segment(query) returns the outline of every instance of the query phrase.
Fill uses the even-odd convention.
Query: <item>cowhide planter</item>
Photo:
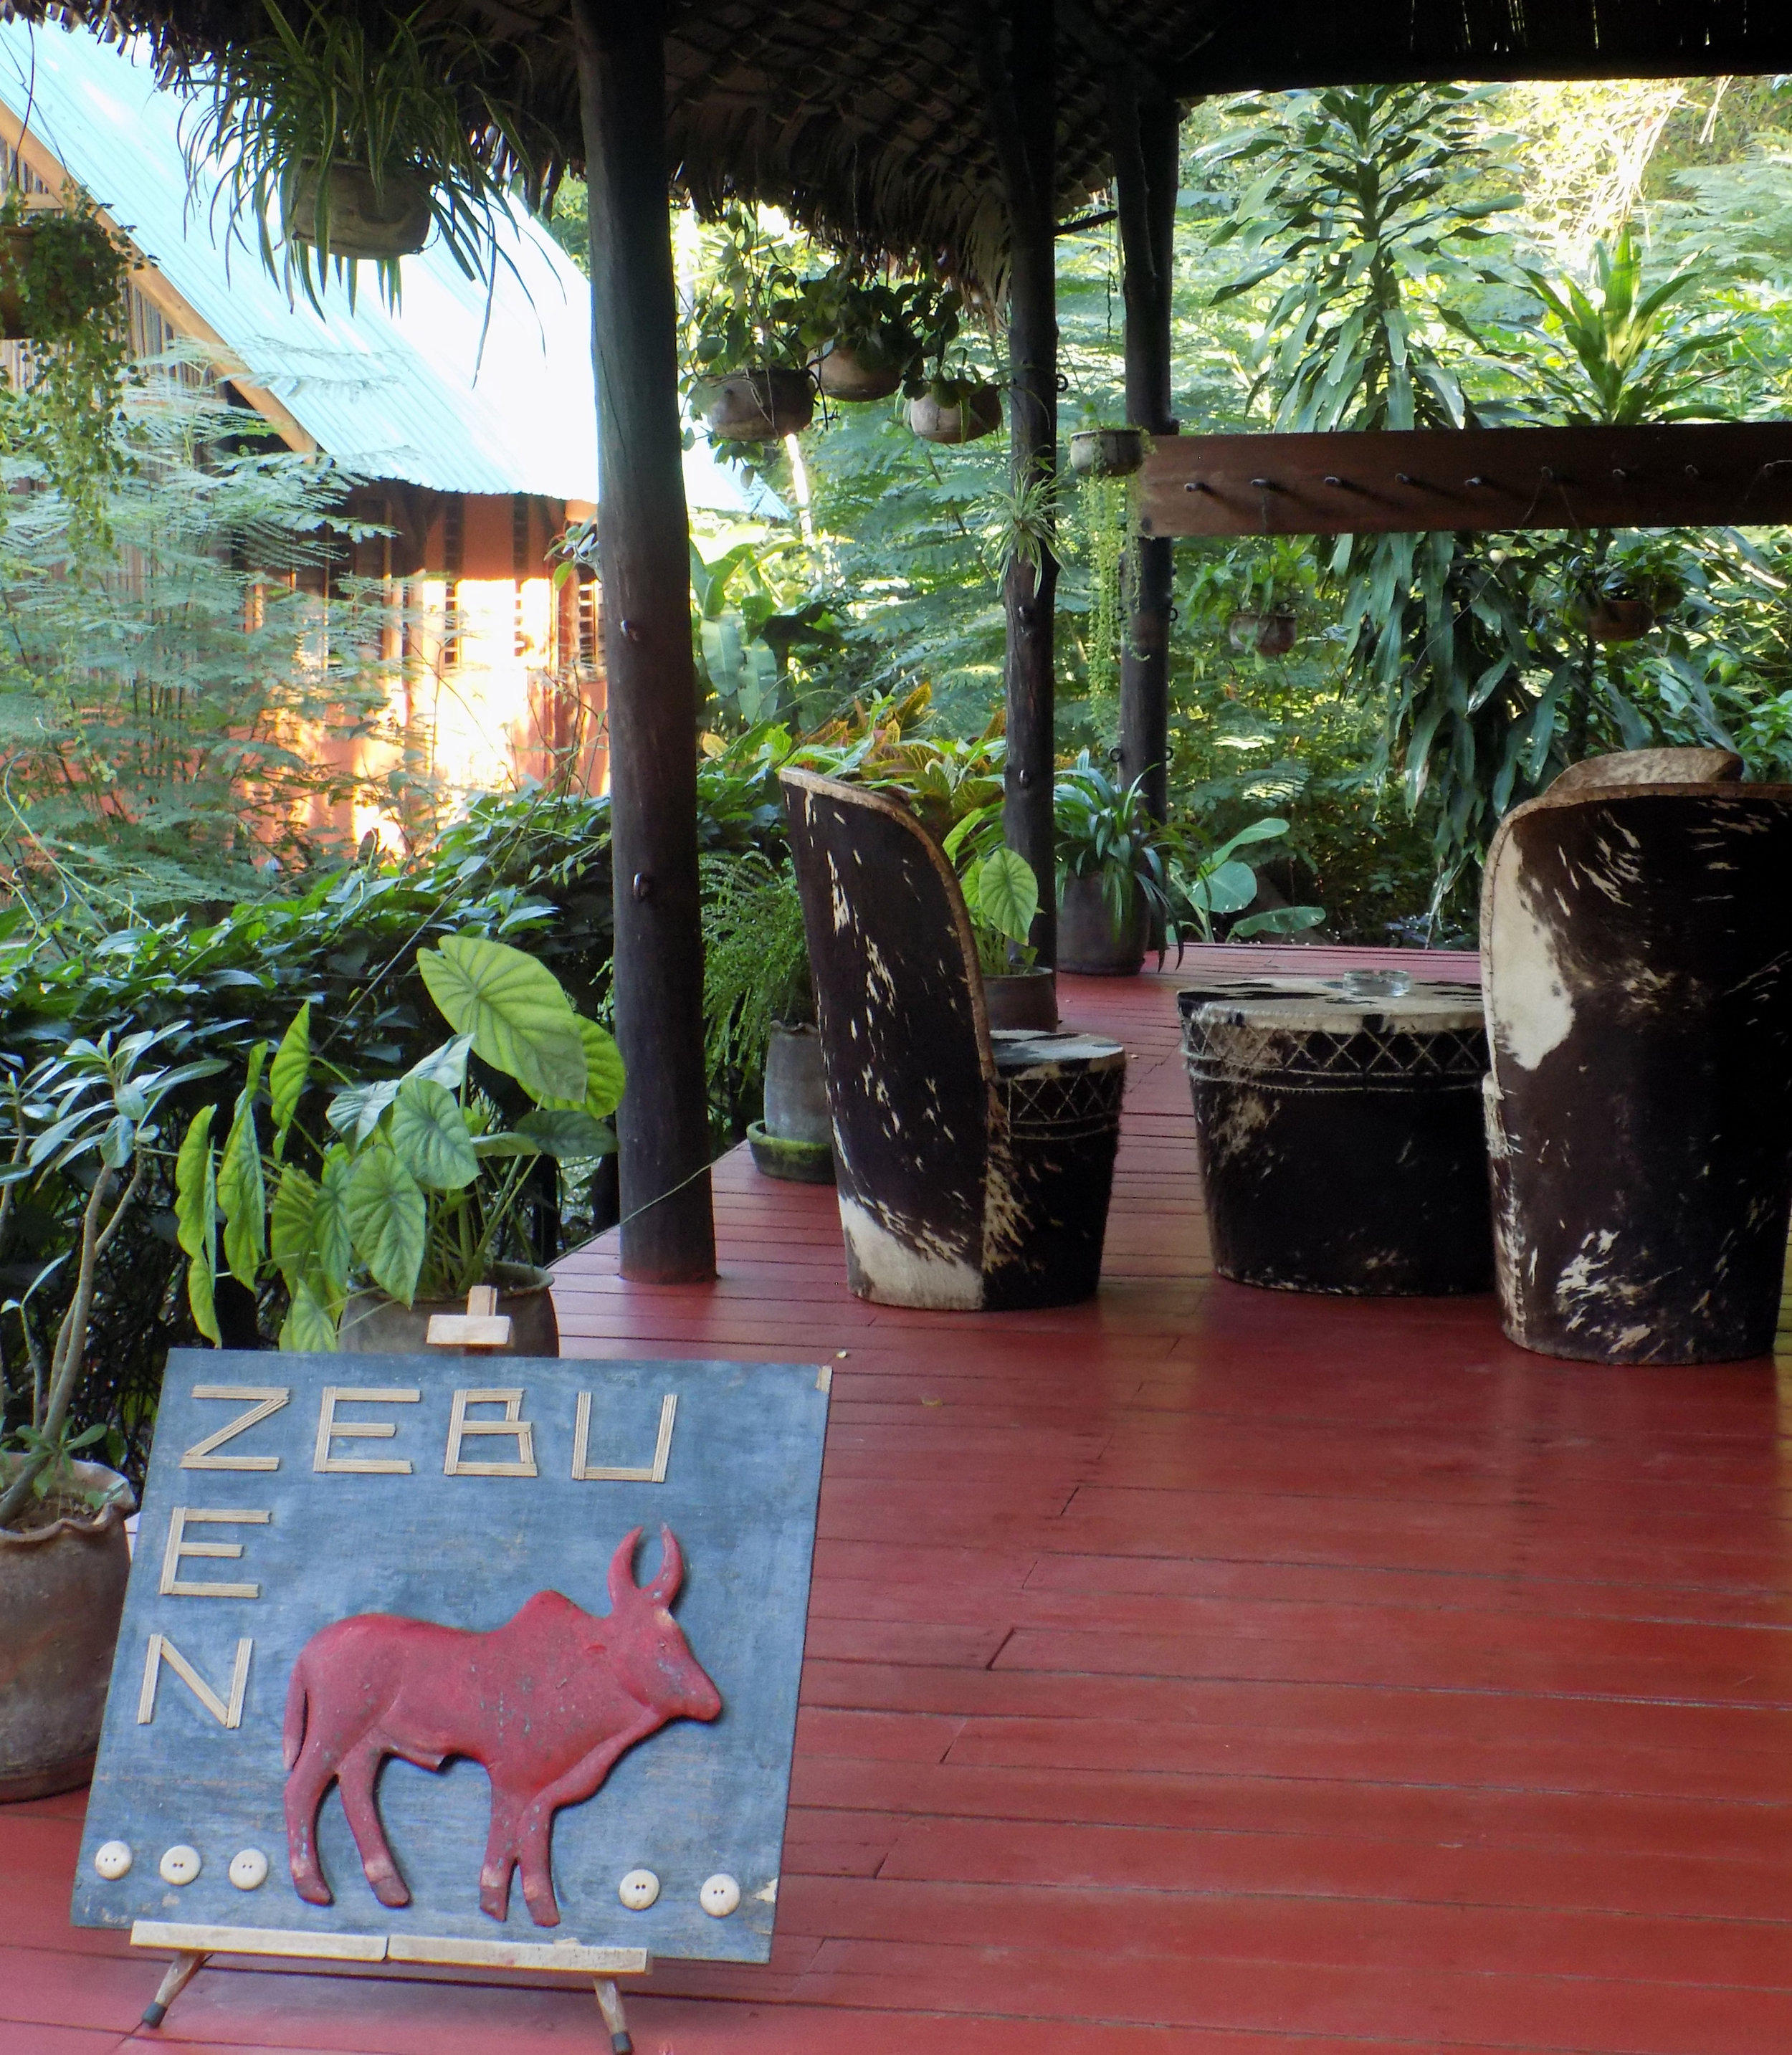
[[[1601,1362],[1690,1363],[1752,1357],[1772,1348],[1784,1271],[1792,1171],[1792,788],[1719,782],[1628,783],[1624,758],[1578,766],[1542,797],[1514,811],[1497,832],[1486,868],[1482,928],[1492,1064],[1485,1098],[1493,1178],[1498,1287],[1506,1331],[1516,1343],[1545,1354]],[[1735,759],[1698,752],[1722,779]]]
[[[1233,1281],[1285,1290],[1362,1296],[1444,1295],[1490,1288],[1493,1261],[1479,1095],[1486,1051],[1480,1008],[1471,998],[1423,992],[1360,1000],[1336,992],[1230,1000],[1182,994],[1185,1052],[1194,1102],[1215,1268]]]
[[[836,1154],[838,1194],[851,1288],[862,1298],[910,1307],[965,1309],[1053,1306],[1088,1297],[1097,1288],[1118,1133],[1126,1055],[1119,1044],[1084,1035],[989,1032],[971,929],[957,881],[937,848],[906,809],[865,789],[794,770],[781,774],[815,988]]]

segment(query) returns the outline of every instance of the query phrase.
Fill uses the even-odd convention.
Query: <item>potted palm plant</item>
[[[1132,975],[1141,968],[1151,929],[1167,914],[1166,874],[1162,833],[1147,811],[1141,779],[1122,790],[1091,761],[1087,750],[1055,781],[1054,809],[1060,899],[1058,952],[1060,970],[1085,975]]]
[[[0,1450],[0,1801],[69,1790],[87,1780],[98,1739],[130,1560],[123,1521],[135,1504],[125,1479],[90,1457],[107,1433],[99,1424],[77,1430],[73,1415],[101,1267],[126,1216],[141,1199],[155,1151],[161,1104],[180,1085],[222,1068],[215,1059],[156,1066],[152,1057],[188,1031],[178,1024],[158,1031],[78,1041],[26,1073],[10,1065],[2,1095],[13,1145],[0,1181],[0,1247],[4,1247],[18,1194],[30,1188],[41,1201],[53,1186],[80,1197],[72,1249],[41,1268],[22,1297],[0,1309],[16,1317],[29,1367],[29,1390],[10,1394],[0,1357],[0,1422],[15,1418],[12,1450]],[[30,1301],[72,1262],[73,1276],[46,1360],[40,1351]]]
[[[764,1175],[797,1181],[831,1184],[834,1179],[831,1124],[801,907],[792,872],[754,850],[740,855],[716,854],[704,858],[705,1012],[709,1071],[731,1098],[759,1084],[763,1091],[763,1115],[746,1127],[753,1162]]]
[[[302,0],[289,12],[274,0],[262,0],[266,27],[221,48],[194,79],[199,91],[183,136],[191,178],[211,162],[223,166],[227,234],[251,221],[263,263],[289,290],[295,279],[314,305],[332,267],[345,273],[352,302],[359,262],[373,262],[388,301],[398,296],[401,261],[436,232],[465,275],[491,280],[510,166],[543,160],[498,90],[495,48],[466,25],[427,17],[426,10],[353,14]]]
[[[459,1311],[474,1286],[495,1287],[497,1311],[511,1317],[511,1354],[559,1353],[548,1274],[528,1264],[519,1221],[533,1173],[543,1162],[594,1164],[615,1149],[607,1118],[622,1096],[622,1065],[613,1040],[599,1025],[578,1017],[553,973],[522,951],[483,937],[457,937],[419,953],[419,971],[452,1036],[399,1079],[357,1085],[337,1079],[320,1127],[300,1122],[301,1107],[327,1068],[312,1055],[309,1004],[299,1011],[274,1054],[257,1045],[221,1149],[211,1138],[215,1107],[202,1108],[185,1132],[176,1168],[176,1219],[195,1323],[214,1343],[219,1339],[215,1299],[220,1264],[251,1292],[277,1281],[287,1299],[281,1348],[375,1352],[420,1349],[434,1315]],[[495,1095],[500,1079],[518,1088],[531,1110],[508,1120]],[[271,1135],[264,1146],[260,1126],[264,1105]]]

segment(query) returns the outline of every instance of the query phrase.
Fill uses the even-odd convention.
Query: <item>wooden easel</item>
[[[337,1959],[455,1962],[465,1966],[551,1968],[558,1966],[540,1959],[555,1952],[546,1946],[375,1936],[341,1936],[227,1928],[172,1930],[162,1923],[137,1922],[132,1934],[132,1945],[175,1946],[174,1958],[142,2018],[143,2025],[153,2029],[161,2026],[171,2006],[214,1952],[243,1952]],[[428,1346],[460,1349],[502,1348],[510,1342],[511,1319],[496,1312],[498,1291],[491,1286],[476,1286],[468,1293],[465,1313],[432,1315],[425,1337]],[[610,2040],[612,2055],[634,2055],[618,1975],[647,1974],[650,1958],[631,1950],[588,1950],[568,1947],[566,1968],[587,1968],[594,1958],[614,1958],[593,1979],[596,1999]]]

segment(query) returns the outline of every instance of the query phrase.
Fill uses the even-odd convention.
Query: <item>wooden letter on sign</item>
[[[618,1969],[652,1955],[763,1962],[770,1957],[827,1395],[814,1366],[503,1360],[503,1388],[456,1385],[464,1359],[393,1359],[381,1386],[339,1386],[340,1357],[281,1355],[279,1388],[249,1382],[271,1359],[207,1351],[170,1356],[74,1903],[76,1923],[127,1930],[162,1946],[383,1960]],[[93,1859],[109,1842],[132,1850],[123,1875]],[[622,1887],[641,1872],[657,1879],[653,1893]]]

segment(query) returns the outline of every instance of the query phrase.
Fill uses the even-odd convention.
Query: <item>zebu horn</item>
[[[615,1550],[608,1571],[607,1586],[612,1611],[618,1609],[632,1597],[637,1589],[634,1574],[634,1560],[637,1546],[644,1530],[640,1525],[626,1534]]]
[[[649,1584],[643,1588],[648,1599],[655,1604],[669,1607],[681,1589],[685,1569],[680,1545],[669,1528],[662,1524],[661,1531],[662,1552],[661,1567]]]

